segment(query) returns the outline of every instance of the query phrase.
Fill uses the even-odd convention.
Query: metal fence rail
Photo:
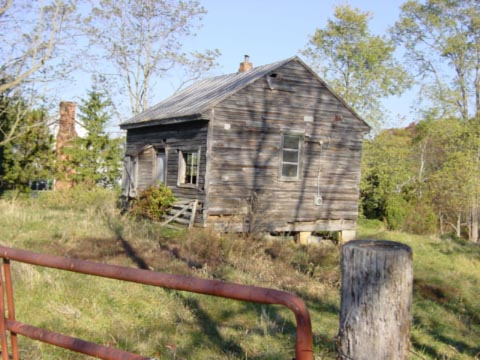
[[[238,300],[266,304],[274,304],[286,306],[294,313],[297,326],[295,352],[297,360],[313,360],[311,321],[308,310],[303,300],[293,294],[272,289],[243,285],[215,280],[211,280],[124,267],[43,254],[0,246],[0,256],[3,260],[3,277],[0,273],[0,340],[2,352],[2,360],[9,360],[7,332],[10,331],[11,356],[13,360],[18,360],[19,356],[17,334],[67,349],[107,360],[148,360],[148,357],[140,356],[117,349],[101,345],[42,329],[16,321],[15,316],[13,289],[10,266],[10,260],[46,267],[148,285]],[[5,308],[5,294],[7,303]]]

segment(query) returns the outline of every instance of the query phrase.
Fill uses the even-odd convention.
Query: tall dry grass
[[[15,296],[19,320],[70,335],[140,353],[154,358],[171,359],[237,359],[252,358],[273,359],[292,358],[294,354],[295,319],[289,311],[281,307],[252,304],[119,282],[14,263]],[[338,308],[338,297],[330,295],[336,285],[324,285],[318,280],[322,274],[307,269],[310,262],[322,258],[313,249],[307,250],[290,243],[271,241],[262,242],[250,238],[221,236],[207,229],[196,229],[192,231],[164,229],[149,221],[137,221],[121,215],[115,206],[116,195],[96,188],[92,193],[82,193],[86,189],[69,193],[42,193],[39,197],[13,202],[0,201],[0,240],[2,244],[30,250],[127,266],[277,288],[301,293],[313,307]],[[48,359],[82,359],[87,357],[74,354],[40,343],[20,338],[23,358]],[[335,311],[322,315],[322,326],[315,334],[332,340],[337,320]],[[317,354],[331,353],[332,343],[317,342]]]
[[[41,252],[92,260],[107,263],[230,281],[291,291],[302,297],[310,309],[313,327],[315,359],[335,359],[334,340],[337,331],[339,306],[339,251],[338,247],[301,246],[286,240],[256,240],[252,238],[217,234],[208,229],[178,230],[159,228],[158,224],[147,221],[135,221],[120,214],[116,207],[116,193],[96,188],[91,192],[78,190],[72,192],[58,193],[43,193],[38,197],[11,202],[0,200],[0,244]],[[13,263],[16,305],[19,320],[49,329],[156,358],[169,359],[290,359],[294,357],[294,318],[288,310],[275,306],[266,306],[161,289]],[[414,249],[415,284],[411,359],[476,359],[480,353],[480,276],[479,272],[480,254],[478,247],[454,238],[419,237],[397,232],[386,232],[380,223],[364,222],[359,229],[359,235],[364,238],[387,239],[406,243]],[[82,356],[20,337],[22,359],[87,359]]]

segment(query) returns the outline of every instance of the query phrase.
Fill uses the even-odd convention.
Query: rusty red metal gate
[[[215,280],[204,279],[104,264],[88,261],[55,256],[0,246],[0,256],[3,260],[3,273],[0,277],[0,341],[2,352],[2,360],[9,360],[8,341],[7,332],[10,332],[11,356],[12,360],[19,360],[19,355],[17,334],[67,349],[106,360],[146,360],[150,358],[60,334],[16,321],[14,304],[13,287],[10,266],[11,260],[29,264],[108,278],[154,286],[244,301],[266,304],[274,304],[286,306],[294,313],[297,326],[295,352],[297,360],[313,360],[311,321],[308,310],[303,300],[293,294],[272,289],[243,285]]]

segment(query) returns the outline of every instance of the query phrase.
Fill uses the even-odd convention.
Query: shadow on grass
[[[268,324],[268,333],[274,336],[280,334],[288,337],[289,345],[293,351],[295,347],[295,337],[297,329],[293,314],[288,318],[283,315],[280,309],[290,310],[279,305],[266,305],[246,302],[244,305],[244,310],[239,313],[255,312],[257,318],[265,317]],[[314,347],[333,356],[335,352],[335,341],[333,337],[315,331],[315,327],[312,323],[312,332],[314,343]],[[339,309],[335,304],[317,301],[319,300],[314,298],[314,303],[307,305],[311,314],[313,308],[315,312],[330,312],[337,317]],[[249,329],[249,332],[264,335],[266,330],[258,326]],[[265,357],[259,357],[259,359],[265,359]]]
[[[480,345],[472,346],[463,340],[464,336],[460,332],[476,332],[475,328],[479,328],[480,322],[480,315],[475,310],[475,306],[462,300],[461,290],[444,284],[434,284],[421,279],[415,279],[414,284],[414,290],[417,306],[424,307],[438,306],[453,316],[460,321],[461,325],[450,324],[444,319],[440,317],[436,318],[429,318],[430,322],[427,324],[422,323],[422,318],[414,315],[414,323],[421,326],[421,328],[439,343],[448,345],[451,348],[460,353],[471,356],[473,358],[478,358],[480,354]],[[422,350],[426,353],[434,358],[444,358],[446,355],[440,352],[433,347],[420,342],[412,336],[412,342],[415,347]],[[455,326],[459,336],[453,337],[446,335],[447,331]]]
[[[443,343],[455,348],[458,352],[472,356],[472,358],[477,359],[480,357],[480,345],[475,347],[472,347],[464,342],[459,340],[452,339],[449,337],[442,335],[435,335],[439,341],[440,340]]]
[[[194,354],[196,347],[203,344],[206,337],[211,344],[218,348],[220,352],[241,357],[244,357],[245,352],[241,346],[234,341],[229,339],[225,339],[219,331],[218,332],[217,324],[207,312],[203,310],[198,300],[193,298],[182,295],[177,293],[175,296],[181,301],[183,305],[191,311],[194,315],[201,330],[193,339],[191,346],[191,349],[185,349],[187,353]]]
[[[138,255],[138,254],[128,241],[126,240],[122,237],[117,237],[120,242],[124,250],[126,255],[136,264],[138,268],[148,270],[150,269],[148,265],[144,259]]]
[[[124,237],[123,234],[123,226],[121,222],[117,219],[111,216],[105,216],[105,222],[107,226],[113,233],[121,244],[124,251],[127,256],[132,262],[136,264],[138,268],[146,270],[151,269],[147,263]]]
[[[471,327],[473,325],[480,325],[480,314],[477,309],[479,304],[475,305],[463,298],[461,290],[452,286],[441,284],[436,284],[428,283],[422,279],[414,279],[414,292],[423,299],[432,301],[445,308],[449,312],[455,314],[456,317],[460,319],[464,318],[468,319],[467,327]]]
[[[428,356],[435,359],[441,359],[442,357],[433,347],[418,341],[413,335],[411,338],[411,342],[413,346],[414,349],[418,349],[423,353]]]
[[[179,249],[177,247],[173,247],[171,248],[167,245],[162,244],[160,247],[161,250],[166,252],[172,257],[186,264],[189,268],[200,269],[204,266],[200,263],[194,260],[185,257],[181,257]]]

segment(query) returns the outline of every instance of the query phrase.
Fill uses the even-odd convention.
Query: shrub
[[[428,204],[424,203],[418,203],[415,207],[410,213],[405,220],[405,230],[412,233],[417,234],[435,234],[437,229],[438,222],[438,218],[434,211]]]
[[[133,200],[129,212],[133,216],[141,218],[147,218],[156,221],[160,220],[163,215],[172,207],[176,200],[171,190],[165,185],[162,183],[149,186],[138,195],[137,199]]]
[[[386,204],[386,220],[389,230],[401,230],[404,225],[405,219],[409,213],[410,207],[407,201],[400,195],[394,194],[387,199]]]
[[[29,195],[30,194],[20,192],[19,190],[6,190],[1,194],[0,198],[9,202],[13,202],[17,200],[23,200],[28,199]]]

